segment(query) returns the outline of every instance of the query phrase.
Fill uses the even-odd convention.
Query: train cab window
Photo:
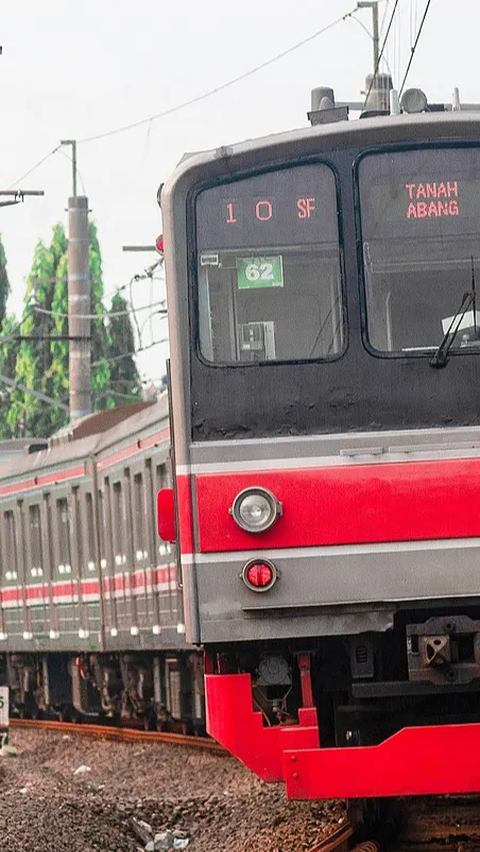
[[[410,355],[435,353],[450,328],[459,327],[450,347],[459,354],[480,353],[480,304],[477,308],[476,292],[480,282],[480,148],[429,147],[413,150],[367,155],[359,163],[359,192],[368,342],[378,352]]]
[[[218,363],[236,363],[327,359],[340,356],[344,347],[344,321],[341,280],[336,186],[333,171],[324,164],[311,164],[262,174],[203,190],[197,197],[196,208],[198,291],[198,329],[200,352],[207,361]]]
[[[29,505],[28,513],[29,517],[30,543],[30,554],[31,558],[30,573],[32,577],[42,577],[44,572],[43,557],[43,552],[41,532],[41,517],[39,505]]]
[[[57,567],[60,574],[65,574],[70,575],[72,571],[71,542],[71,530],[70,509],[66,498],[62,498],[56,500],[57,520],[58,550],[58,563]]]

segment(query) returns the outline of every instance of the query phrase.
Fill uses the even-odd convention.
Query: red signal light
[[[161,235],[156,238],[155,245],[156,251],[161,254],[165,253],[164,252],[164,240],[163,235]]]
[[[252,589],[259,591],[264,591],[268,589],[273,585],[277,578],[277,573],[273,564],[265,560],[252,560],[243,568],[242,576],[245,583]]]

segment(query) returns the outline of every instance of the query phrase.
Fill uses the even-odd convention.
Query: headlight
[[[242,490],[236,497],[230,510],[229,510],[237,524],[246,531],[254,533],[259,533],[270,529],[282,513],[282,506],[273,493],[266,489],[257,487]]]

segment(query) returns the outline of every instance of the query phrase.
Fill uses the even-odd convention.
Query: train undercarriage
[[[268,643],[252,643],[239,651],[209,648],[206,684],[209,731],[266,780],[284,780],[291,798],[362,797],[389,796],[480,790],[480,778],[473,755],[480,744],[480,611],[478,606],[448,606],[397,610],[391,631],[276,642],[273,653]],[[230,732],[229,712],[247,716],[251,742],[248,748]]]
[[[2,683],[10,687],[11,715],[27,718],[49,717],[64,720],[103,720],[143,727],[147,730],[169,730],[202,735],[205,731],[203,669],[201,655],[196,652],[148,653],[128,652],[115,654],[89,653],[79,654],[61,653],[49,654],[21,653],[3,654],[0,658],[0,672]]]

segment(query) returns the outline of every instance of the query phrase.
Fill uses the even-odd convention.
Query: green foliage
[[[68,245],[63,226],[57,223],[53,229],[50,245],[46,245],[40,240],[35,249],[31,273],[28,278],[22,319],[19,329],[13,317],[4,319],[1,334],[2,338],[14,332],[23,336],[39,336],[41,340],[0,342],[0,372],[35,390],[68,404],[69,392],[68,362],[69,344],[67,340],[50,340],[53,336],[68,336],[68,302],[67,261]],[[96,227],[90,222],[90,242],[89,257],[92,286],[92,298],[91,313],[100,315],[91,322],[92,399],[94,411],[130,401],[140,396],[140,383],[133,357],[117,360],[118,355],[134,351],[134,339],[129,317],[112,317],[109,323],[104,319],[102,262]],[[13,437],[21,435],[47,437],[68,422],[68,416],[64,410],[42,401],[16,387],[9,395],[9,403],[0,407],[0,437]],[[0,239],[0,290],[5,261]],[[126,303],[120,297],[116,297],[122,304],[121,310],[126,309]]]
[[[140,379],[132,353],[136,350],[132,325],[128,312],[128,303],[118,292],[112,299],[109,324],[110,352],[110,381],[112,392],[115,396],[118,404],[126,403],[130,401],[141,399],[141,386]]]
[[[0,326],[6,315],[6,310],[7,302],[10,291],[10,287],[7,270],[7,264],[5,251],[0,234]]]

